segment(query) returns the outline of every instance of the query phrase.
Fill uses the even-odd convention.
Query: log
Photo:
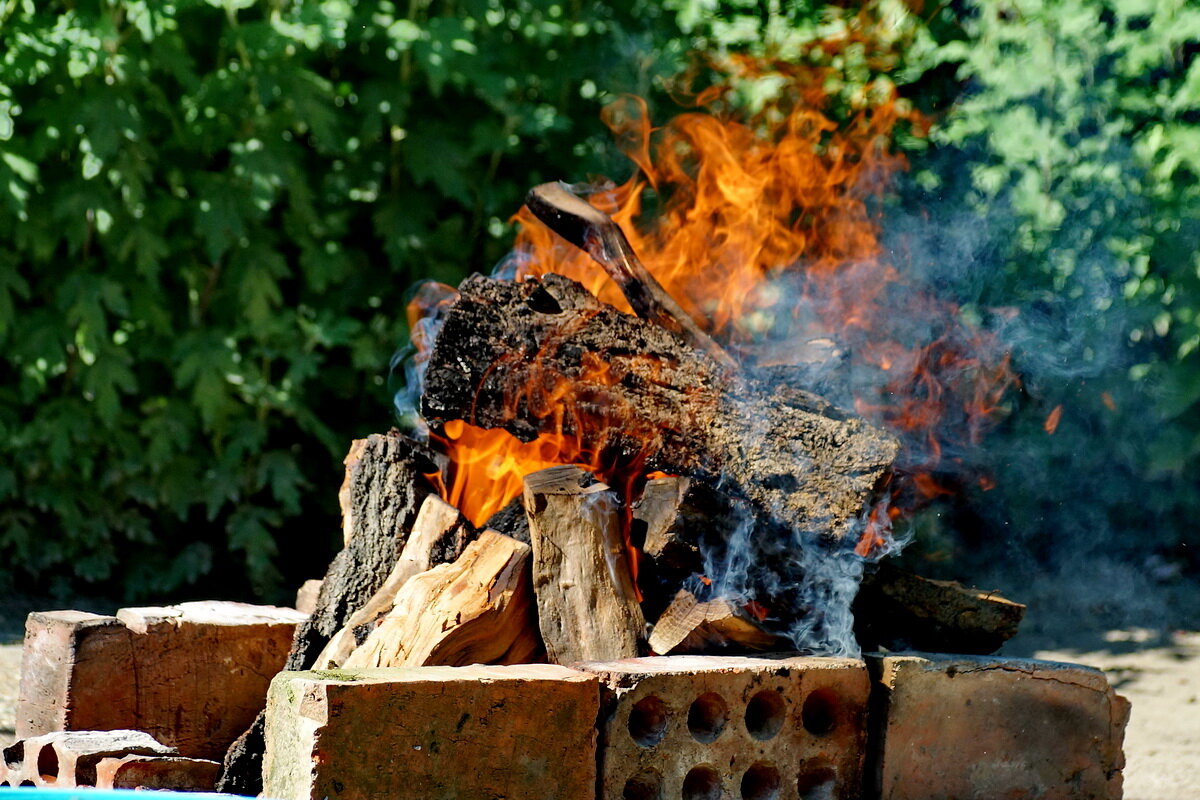
[[[619,659],[640,656],[645,633],[645,623],[631,576],[621,531],[616,497],[604,483],[594,482],[589,474],[575,466],[559,466],[532,473],[524,480],[524,504],[529,523],[533,554],[533,584],[536,596],[539,627],[550,663],[567,664],[582,661]]]
[[[537,186],[527,194],[526,205],[537,218],[561,236],[585,252],[604,269],[618,286],[637,316],[671,331],[706,353],[732,375],[737,369],[737,364],[691,317],[659,283],[640,261],[620,226],[609,216],[573,193],[564,182],[552,182]]]
[[[472,276],[459,285],[459,297],[449,308],[427,365],[421,413],[430,421],[463,420],[483,428],[503,428],[526,442],[547,431],[573,435],[609,463],[624,463],[720,482],[789,526],[835,541],[859,532],[863,511],[895,457],[899,445],[894,437],[796,387],[793,372],[785,368],[762,369],[731,382],[717,363],[664,329],[600,303],[577,282],[552,274],[519,282]]]
[[[863,650],[890,649],[980,655],[995,653],[1003,643],[1016,634],[1027,607],[992,592],[967,587],[957,582],[929,579],[884,562],[865,574],[854,607],[856,636]]]
[[[342,666],[353,651],[362,644],[380,620],[387,616],[396,605],[398,595],[409,580],[437,565],[455,561],[472,541],[478,538],[478,533],[458,510],[433,494],[425,498],[399,558],[381,587],[362,607],[352,614],[347,622],[333,637],[315,661],[314,669],[330,669]]]
[[[492,531],[483,531],[453,563],[442,564],[412,577],[395,596],[395,607],[346,660],[345,667],[352,668],[530,663],[541,651],[534,614],[534,601],[529,572],[530,546]]]
[[[727,654],[791,650],[794,644],[787,638],[775,635],[763,629],[743,610],[721,597],[701,603],[690,591],[680,590],[656,623],[648,642],[651,650],[657,655],[678,654],[710,654],[720,652]]]
[[[343,506],[346,544],[333,560],[323,580],[312,615],[297,628],[285,670],[308,670],[332,637],[383,584],[401,552],[409,530],[425,497],[435,491],[427,476],[442,470],[444,459],[395,430],[383,435],[371,435],[364,441],[353,444],[347,458],[346,502]],[[261,712],[251,728],[232,744],[226,754],[217,791],[251,796],[261,792],[261,761],[264,748],[264,718]]]

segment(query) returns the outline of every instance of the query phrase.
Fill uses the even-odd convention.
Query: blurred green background
[[[77,2],[0,1],[0,590],[67,596],[93,592],[130,600],[207,594],[285,602],[301,579],[319,576],[339,541],[336,494],[348,441],[393,424],[390,360],[407,338],[403,312],[409,286],[423,277],[454,283],[471,271],[490,271],[511,247],[510,217],[531,185],[631,172],[599,120],[603,104],[628,91],[647,98],[659,123],[676,113],[671,80],[689,70],[696,80],[733,53],[826,65],[834,118],[866,91],[895,91],[931,120],[930,134],[896,133],[910,166],[879,209],[885,229],[968,320],[1004,338],[1023,381],[975,465],[995,477],[994,491],[967,490],[915,520],[910,558],[965,578],[1005,559],[1014,568],[1078,574],[1078,554],[1097,554],[1132,571],[1119,580],[1190,587],[1200,567],[1200,274],[1200,8],[1181,0],[810,3],[787,0],[520,0]],[[874,52],[846,48],[831,61],[808,44],[871,24],[881,41]],[[773,87],[770,76],[747,81],[738,96],[748,104]],[[1056,406],[1064,408],[1053,437],[1044,422]]]

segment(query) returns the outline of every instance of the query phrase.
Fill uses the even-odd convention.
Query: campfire
[[[888,650],[919,648],[957,654],[990,654],[1015,632],[1025,608],[996,595],[905,572],[879,560],[900,548],[894,525],[973,476],[961,458],[996,419],[1013,376],[1002,351],[935,294],[906,281],[885,256],[867,203],[900,164],[881,143],[901,115],[893,102],[875,106],[839,130],[810,102],[781,102],[742,123],[694,112],[652,131],[644,103],[631,99],[612,105],[607,117],[639,171],[623,186],[544,183],[528,192],[514,256],[493,276],[473,275],[456,287],[425,284],[410,305],[409,387],[397,400],[409,426],[353,442],[339,496],[345,541],[296,631],[264,711],[227,751],[219,789],[281,797],[445,796],[688,798],[744,797],[1031,797],[1011,777],[1050,784],[1069,774],[1086,797],[1119,796],[1123,703],[1093,670],[950,656],[893,657]],[[119,642],[150,629],[145,612],[110,620],[45,617],[42,647],[80,647],[79,625],[120,629]],[[5,769],[36,784],[43,754],[67,746],[52,738],[30,738]],[[1027,726],[1063,752],[1028,756]],[[39,713],[48,719],[71,704],[45,689]],[[112,776],[150,754],[115,756],[105,738]],[[153,610],[165,620],[204,616],[183,608]],[[154,729],[169,745],[178,710]],[[918,739],[938,766],[906,756]],[[74,685],[55,673],[37,686]],[[950,720],[946,731],[930,733],[929,720]],[[36,658],[70,665],[73,655]]]

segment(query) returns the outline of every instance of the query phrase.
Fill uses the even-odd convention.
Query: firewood
[[[410,578],[395,596],[395,605],[379,625],[345,661],[346,668],[526,663],[534,659],[540,649],[534,615],[534,602],[529,573],[530,546],[492,531],[485,531],[452,563],[442,564]]]
[[[612,218],[573,193],[563,182],[551,182],[534,187],[526,196],[526,205],[536,217],[561,236],[590,255],[612,278],[639,317],[666,328],[706,353],[731,374],[737,370],[737,364],[712,338],[708,336],[641,263],[623,231]]]
[[[395,606],[398,593],[410,579],[436,565],[455,561],[478,533],[458,510],[435,495],[430,495],[425,498],[399,558],[383,585],[347,622],[333,637],[315,661],[314,668],[319,669],[335,668],[343,664],[352,651],[362,643],[378,621],[387,615]]]
[[[895,438],[799,389],[786,368],[761,369],[732,382],[718,364],[665,329],[605,306],[574,281],[552,274],[519,282],[472,276],[459,285],[459,298],[450,306],[426,368],[422,412],[431,421],[460,419],[485,428],[503,428],[526,442],[547,431],[574,435],[585,447],[615,462],[643,463],[649,469],[716,480],[788,525],[836,541],[859,530],[861,516],[898,449]]]
[[[967,587],[957,582],[928,579],[885,562],[865,575],[854,607],[856,636],[865,651],[885,647],[890,650],[913,649],[934,652],[985,655],[995,652],[1003,643],[1016,634],[1027,607],[992,592]]]
[[[722,597],[700,603],[691,592],[681,589],[656,623],[649,639],[650,650],[659,655],[696,653],[763,651],[792,650],[792,641],[765,631],[744,611]]]
[[[589,481],[590,475],[577,466],[559,466],[533,473],[524,480],[524,504],[528,518],[533,550],[533,582],[537,600],[538,622],[550,662],[562,664],[591,660],[609,660],[639,656],[646,626],[630,573],[620,526],[616,496],[603,483]]]
[[[382,586],[398,557],[424,498],[435,491],[426,476],[440,471],[444,460],[422,445],[393,430],[386,434],[369,436],[364,443],[355,443],[347,457],[348,473],[344,521],[346,545],[332,561],[322,583],[313,614],[297,628],[285,670],[309,669],[331,638]],[[261,761],[264,748],[264,718],[261,712],[253,725],[228,749],[218,791],[252,796],[261,791]]]

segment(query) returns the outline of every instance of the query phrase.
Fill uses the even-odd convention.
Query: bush
[[[0,10],[0,189],[0,418],[0,560],[17,586],[79,590],[83,582],[136,597],[171,592],[211,575],[243,594],[278,598],[282,574],[291,582],[322,569],[336,537],[339,463],[349,440],[391,424],[387,363],[405,337],[404,293],[416,278],[457,279],[472,271],[489,271],[506,249],[507,221],[530,186],[604,161],[598,110],[615,88],[652,94],[655,77],[683,49],[673,17],[647,2],[608,7],[537,0],[396,3],[107,0],[35,3],[23,0]],[[641,54],[657,49],[669,56],[661,64]]]

